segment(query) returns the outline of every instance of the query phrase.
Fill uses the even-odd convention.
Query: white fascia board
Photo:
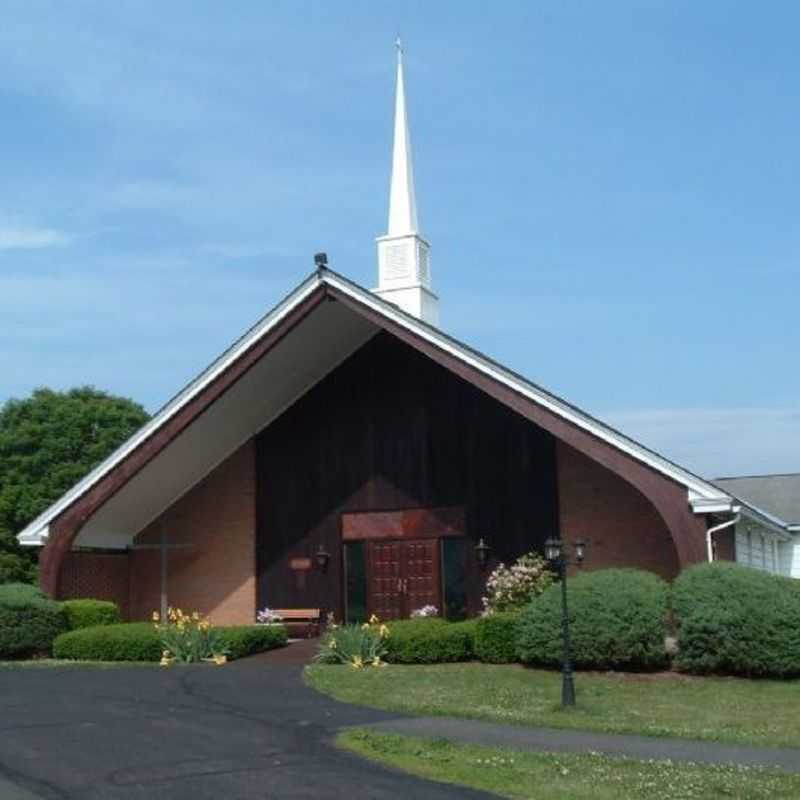
[[[335,273],[328,271],[322,280],[464,362],[595,436],[686,487],[692,506],[711,500],[718,510],[730,510],[733,501],[732,497],[714,486],[627,437],[550,393],[434,328],[407,314],[391,304]],[[702,508],[695,513],[711,513]]]
[[[252,327],[207,368],[161,408],[150,420],[115,451],[19,533],[17,539],[20,544],[26,546],[40,546],[44,544],[48,535],[50,522],[74,502],[162,426],[263,336],[267,333],[319,286],[321,282],[318,272],[311,275]]]
[[[800,524],[791,524],[787,526],[787,530],[791,532],[800,532]]]
[[[732,498],[722,499],[718,497],[714,498],[709,498],[699,497],[694,493],[689,491],[689,502],[694,512],[699,514],[720,513],[727,512],[736,513],[735,509],[737,508]]]

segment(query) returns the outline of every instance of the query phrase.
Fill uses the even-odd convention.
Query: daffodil
[[[381,638],[388,638],[390,634],[389,627],[382,623],[379,629],[379,634]]]
[[[351,664],[355,669],[363,669],[364,665],[363,661],[361,656],[357,655],[353,657]]]
[[[225,654],[214,654],[213,657],[214,664],[218,666],[223,665],[227,663],[227,658]]]
[[[381,660],[380,656],[375,656],[372,661],[372,666],[375,667],[383,667],[387,665]]]
[[[376,625],[380,623],[380,621],[378,617],[374,614],[369,618],[369,624],[372,625]]]
[[[370,628],[370,624],[368,623],[364,623],[361,627],[362,630],[367,630]]]
[[[160,615],[158,611],[154,611],[152,614],[152,621],[156,623],[160,621]]]

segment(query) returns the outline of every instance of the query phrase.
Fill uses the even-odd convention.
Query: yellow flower
[[[368,630],[370,627],[371,626],[367,623],[363,623],[361,627],[362,630]]]
[[[381,660],[380,656],[375,656],[372,661],[372,666],[375,667],[385,667],[386,663]]]
[[[390,634],[390,631],[388,627],[384,624],[382,624],[379,629],[379,634],[381,638],[388,638]]]
[[[173,660],[165,656],[163,656],[160,661],[160,666],[165,667],[167,667],[171,665],[172,661]]]
[[[162,651],[162,658],[169,658],[171,655],[170,651],[167,649],[166,649]]]
[[[160,620],[160,616],[158,611],[154,611],[152,614],[152,621],[155,622],[159,622]]]
[[[336,645],[337,646],[335,639],[331,639],[329,643],[329,647],[332,649],[336,649]]]
[[[200,615],[196,610],[192,615],[192,620],[195,621],[199,621],[200,619]]]
[[[227,658],[225,654],[217,654],[213,655],[214,665],[223,665],[227,663]]]
[[[377,625],[380,621],[378,617],[374,614],[369,618],[369,624],[373,625]]]
[[[356,669],[363,669],[364,665],[361,656],[357,656],[359,655],[353,657],[351,666]]]

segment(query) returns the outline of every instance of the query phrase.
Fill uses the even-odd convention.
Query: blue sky
[[[394,82],[393,39],[403,35],[421,227],[432,243],[432,269],[445,329],[673,458],[707,475],[800,470],[800,329],[797,312],[800,289],[800,115],[798,111],[800,6],[794,3],[662,2],[288,2],[52,3],[6,0],[0,35],[0,399],[25,396],[36,386],[66,387],[87,383],[135,398],[153,411],[312,269],[312,253],[326,249],[334,268],[370,287],[377,276],[374,238],[386,228]]]

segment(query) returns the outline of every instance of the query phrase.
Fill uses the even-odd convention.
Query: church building
[[[736,558],[736,532],[743,520],[763,540],[792,541],[779,519],[736,497],[726,483],[712,483],[677,465],[453,337],[439,327],[439,299],[433,289],[429,242],[422,236],[417,213],[402,60],[399,53],[388,231],[378,239],[378,287],[370,291],[328,268],[320,253],[317,268],[123,445],[28,526],[19,537],[23,544],[40,547],[40,584],[51,597],[104,597],[118,602],[128,620],[146,619],[165,603],[209,615],[217,624],[252,623],[258,609],[314,609],[356,622],[373,613],[384,619],[403,617],[429,603],[450,619],[479,613],[487,574],[499,562],[509,563],[553,537],[588,541],[585,568],[638,567],[671,580],[685,566],[716,558]]]

